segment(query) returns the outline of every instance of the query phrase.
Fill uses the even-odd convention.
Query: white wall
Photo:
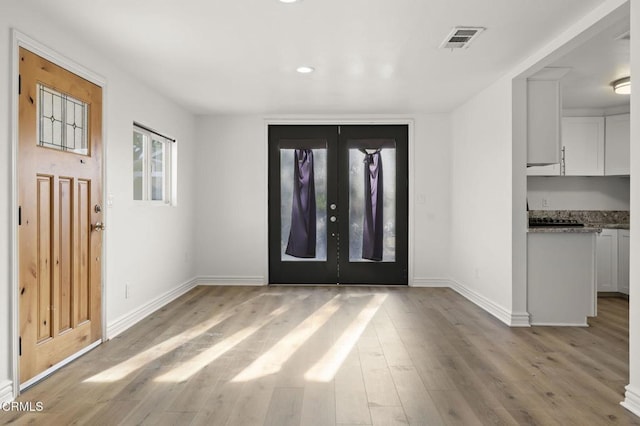
[[[512,307],[512,186],[513,178],[511,173],[512,153],[512,133],[511,108],[512,84],[510,79],[503,78],[454,111],[452,118],[452,166],[450,171],[452,180],[451,269],[452,279],[468,291],[482,299],[488,299],[497,310],[510,315]]]
[[[106,191],[113,196],[114,206],[106,209],[107,230],[105,234],[107,319],[108,325],[121,316],[136,310],[151,300],[175,288],[180,284],[191,279],[195,263],[192,250],[194,239],[194,169],[195,155],[194,136],[195,120],[190,114],[117,69],[117,58],[105,58],[91,46],[83,44],[81,34],[68,34],[20,0],[3,1],[0,17],[0,80],[3,94],[12,86],[10,29],[14,28],[106,79],[107,85],[104,95],[104,119],[107,135],[105,142],[107,167]],[[132,203],[132,124],[134,120],[156,128],[178,139],[179,149],[178,163],[179,202],[177,207],[141,207]],[[11,337],[10,326],[12,282],[10,276],[11,187],[10,114],[9,96],[4,96],[0,106],[0,134],[5,142],[0,151],[0,299],[0,388],[5,380],[11,380]],[[125,300],[124,283],[129,281],[133,285],[131,298]]]
[[[414,237],[414,284],[420,285],[436,284],[444,278],[450,279],[450,260],[449,256],[451,223],[451,195],[452,191],[450,170],[451,162],[451,119],[448,115],[428,115],[415,117],[415,137],[413,166],[414,178],[412,182],[415,219],[412,232]]]
[[[196,165],[198,186],[197,216],[196,265],[197,275],[223,281],[240,281],[256,284],[264,282],[266,261],[266,178],[266,160],[267,150],[264,119],[259,116],[224,116],[220,117],[202,117],[197,120],[196,136],[199,141],[199,150]]]
[[[198,189],[197,274],[212,282],[267,283],[267,160],[266,120],[260,116],[199,117],[197,125],[197,135],[201,142],[198,158]],[[449,119],[447,115],[414,115],[414,168],[410,173],[413,177],[411,183],[415,196],[410,202],[415,203],[415,224],[412,232],[415,237],[415,259],[414,278],[417,283],[428,284],[448,278],[449,187]],[[298,117],[294,120],[301,123],[317,121],[318,117]],[[333,117],[322,121],[344,122],[352,117]]]
[[[630,316],[629,320],[630,328],[630,379],[626,394],[624,406],[633,411],[636,415],[640,416],[640,233],[632,231],[630,245]],[[631,229],[636,230],[640,229],[640,215],[635,213],[640,212],[640,144],[640,102],[638,86],[634,85],[632,89],[631,106],[631,183]],[[631,1],[631,31],[634,36],[631,41],[631,69],[633,75],[640,75],[640,43],[637,36],[640,32],[640,3]]]
[[[629,198],[630,194],[630,179],[626,177],[575,177],[563,176],[554,177],[531,176],[527,178],[528,183],[527,196],[530,210],[629,210],[630,206]],[[543,200],[547,200],[547,206],[543,206]]]

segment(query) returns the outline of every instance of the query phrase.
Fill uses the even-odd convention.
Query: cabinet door
[[[527,167],[527,176],[560,176],[560,164],[550,164],[552,165],[540,166],[531,166]]]
[[[629,247],[629,230],[618,230],[618,278],[619,280],[618,291],[628,295],[629,293],[629,262],[630,258]]]
[[[597,235],[596,241],[597,255],[597,292],[618,292],[618,231],[614,229],[603,229],[601,233]]]
[[[565,169],[564,174],[574,176],[600,176],[604,175],[604,117],[566,117],[562,119],[562,144],[565,150],[564,154],[565,158]]]
[[[622,114],[606,117],[605,156],[605,175],[630,175],[630,114]]]
[[[560,128],[561,106],[559,80],[527,80],[527,163],[533,165],[540,165],[556,163],[560,163]]]

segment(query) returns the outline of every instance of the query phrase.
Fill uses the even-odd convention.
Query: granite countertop
[[[590,226],[580,227],[561,227],[556,226],[552,227],[528,227],[528,233],[598,233],[602,231],[602,227],[594,227]]]
[[[602,224],[591,224],[588,226],[596,226],[605,229],[624,229],[629,230],[630,226],[627,222],[626,224],[622,223],[604,223]]]
[[[600,232],[604,229],[630,229],[629,222],[629,211],[594,211],[572,210],[533,210],[529,212],[529,218],[550,218],[575,220],[580,223],[584,223],[584,227],[529,227],[527,232],[534,233],[577,233]]]

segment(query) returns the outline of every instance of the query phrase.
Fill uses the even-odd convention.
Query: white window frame
[[[169,138],[140,125],[134,123],[132,135],[136,133],[143,135],[143,151],[142,184],[142,199],[135,199],[135,190],[133,196],[134,203],[149,205],[173,205],[172,181],[173,177],[173,163],[172,159],[175,154],[175,140]],[[152,141],[162,142],[163,151],[163,172],[164,174],[162,199],[156,200],[151,199],[152,193],[152,182],[151,147]],[[132,178],[132,185],[134,181]]]

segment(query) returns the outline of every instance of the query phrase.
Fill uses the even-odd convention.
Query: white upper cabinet
[[[564,117],[562,120],[562,144],[564,152],[564,163],[562,167],[561,174],[569,176],[604,176],[605,153],[604,149],[605,145],[605,122],[604,117]]]
[[[561,169],[560,164],[551,164],[544,166],[533,166],[527,168],[527,176],[561,176]]]
[[[630,175],[630,114],[621,114],[606,117],[605,155],[605,175]]]
[[[561,102],[559,80],[546,80],[528,79],[527,84],[527,165],[546,165],[560,162],[560,134]]]

